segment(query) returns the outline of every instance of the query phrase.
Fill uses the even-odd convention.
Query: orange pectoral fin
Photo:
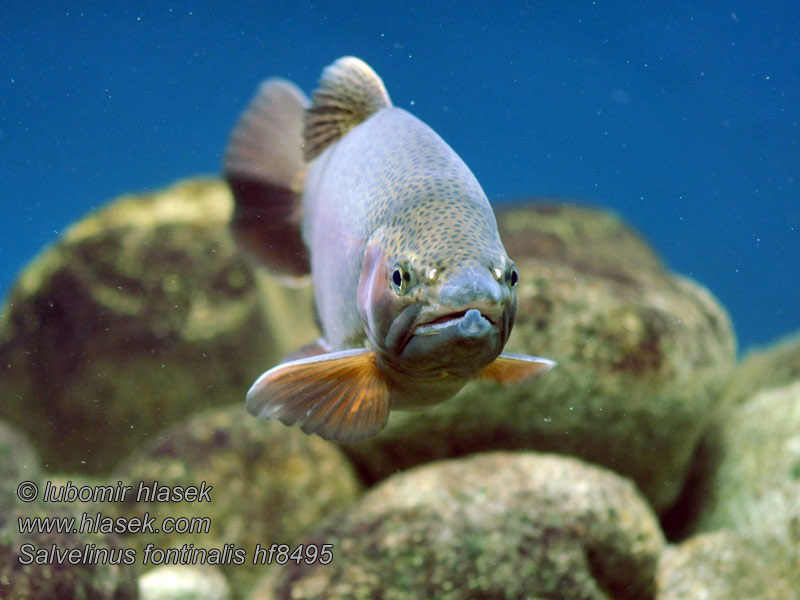
[[[512,353],[502,353],[490,364],[479,373],[477,379],[491,380],[504,385],[515,383],[520,383],[532,380],[552,369],[556,365],[554,361],[544,358]]]
[[[287,425],[299,424],[304,432],[317,434],[326,439],[343,442],[360,440],[375,436],[386,425],[391,407],[391,389],[376,364],[374,351],[357,349],[334,352],[283,363],[264,373],[253,385],[247,395],[246,405],[249,413],[260,418],[275,418]]]

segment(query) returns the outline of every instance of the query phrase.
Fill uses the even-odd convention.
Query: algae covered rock
[[[785,580],[779,569],[763,558],[756,547],[729,530],[695,536],[676,547],[667,548],[659,562],[657,579],[658,585],[657,600],[683,600],[687,599],[722,600],[749,600],[757,598],[761,600],[796,600],[797,588]]]
[[[200,180],[183,182],[161,192],[120,198],[75,224],[28,266],[14,287],[0,318],[0,417],[28,432],[36,441],[43,463],[52,469],[102,473],[147,437],[197,409],[240,401],[255,377],[285,352],[261,308],[253,271],[242,259],[227,229],[233,203],[226,185],[218,181]],[[305,296],[297,304],[310,303],[310,291],[292,292]],[[276,321],[285,330],[286,316]]]
[[[559,361],[557,367],[536,382],[504,388],[490,383],[471,383],[453,400],[420,412],[393,412],[387,429],[375,439],[344,446],[368,480],[377,480],[397,470],[439,458],[495,449],[531,449],[570,454],[605,466],[633,479],[659,512],[669,506],[680,490],[696,443],[718,409],[722,390],[734,366],[735,344],[727,314],[702,286],[667,272],[646,244],[612,215],[593,210],[557,205],[532,205],[497,211],[502,239],[520,271],[516,323],[506,350],[545,356]]]
[[[111,477],[134,487],[123,504],[111,505],[132,518],[146,512],[160,523],[167,519],[186,519],[169,531],[164,526],[159,532],[131,535],[124,540],[137,550],[137,567],[149,569],[163,565],[186,564],[219,566],[237,590],[244,590],[266,568],[251,562],[257,545],[293,544],[322,518],[354,502],[360,493],[360,486],[351,466],[335,445],[274,422],[265,422],[247,415],[242,404],[210,411],[169,429],[123,463]],[[149,490],[206,487],[207,494],[194,501],[172,502],[135,500],[140,485]],[[166,555],[168,549],[184,549],[182,554]],[[148,561],[143,560],[149,544]]]
[[[332,560],[327,564],[289,561],[285,566],[274,568],[252,599],[370,599],[375,598],[461,600],[467,598],[608,598],[641,600],[653,597],[656,564],[664,543],[656,518],[632,483],[614,474],[571,458],[527,453],[492,453],[439,462],[396,475],[369,491],[357,505],[343,515],[333,517],[306,542],[319,548],[332,543]]]
[[[77,513],[63,507],[34,504],[4,513],[0,519],[0,598],[11,600],[51,600],[60,598],[95,600],[135,600],[137,596],[135,574],[127,548],[113,535],[66,532],[34,533],[20,533],[19,519],[48,518],[80,518]]]
[[[35,451],[26,436],[0,421],[0,515],[17,504],[17,486],[24,481],[37,481],[40,475],[40,466]]]
[[[726,390],[726,395],[732,403],[737,404],[752,397],[756,393],[767,388],[780,387],[800,379],[800,332],[768,347],[750,352],[738,367]]]
[[[800,589],[800,380],[787,386],[763,391],[736,407],[720,425],[715,471],[708,485],[709,494],[700,517],[699,528],[706,532],[728,527],[756,545],[760,554],[773,564],[785,566],[784,573],[794,581],[795,589]]]
[[[231,600],[232,594],[229,585],[218,569],[211,567],[198,567],[190,565],[176,565],[159,567],[142,575],[138,580],[139,600]]]

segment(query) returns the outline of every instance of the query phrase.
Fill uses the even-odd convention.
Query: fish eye
[[[401,295],[407,293],[414,284],[415,282],[412,272],[406,264],[402,263],[396,263],[392,271],[391,278],[391,285],[396,294]]]
[[[505,281],[511,289],[517,286],[518,280],[518,273],[516,267],[514,263],[509,261],[506,266],[505,273]]]

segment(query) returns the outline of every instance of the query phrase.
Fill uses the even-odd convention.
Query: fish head
[[[393,370],[413,378],[434,379],[445,374],[468,379],[488,365],[499,355],[508,339],[516,313],[516,288],[518,276],[515,264],[507,255],[498,238],[491,244],[442,244],[405,246],[391,243],[391,232],[383,232],[367,245],[358,291],[358,303],[368,339],[377,352],[381,362]],[[436,252],[442,246],[446,252]]]

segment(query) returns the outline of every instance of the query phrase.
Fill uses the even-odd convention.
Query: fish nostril
[[[495,279],[490,271],[470,270],[459,274],[442,286],[440,293],[440,303],[452,306],[460,306],[471,302],[480,301],[498,303],[503,300],[503,290],[501,286]]]

